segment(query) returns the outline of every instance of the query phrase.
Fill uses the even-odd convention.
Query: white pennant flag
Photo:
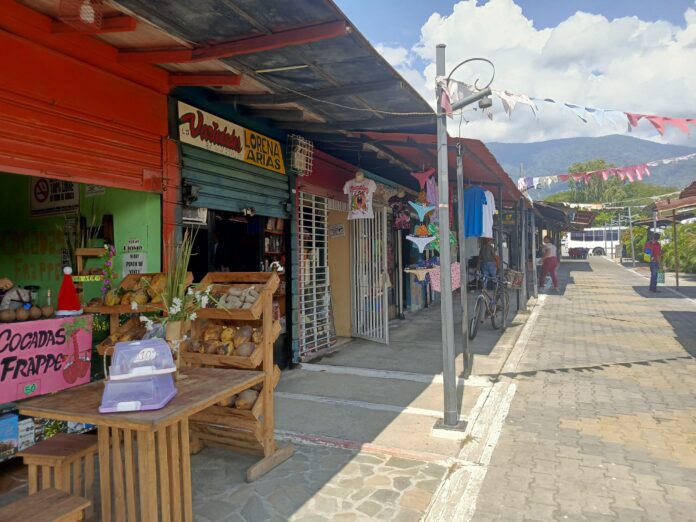
[[[587,107],[586,110],[595,120],[599,126],[603,125],[605,111],[603,109],[599,109]]]

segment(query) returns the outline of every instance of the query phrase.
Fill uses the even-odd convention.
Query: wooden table
[[[102,522],[110,522],[112,518],[118,522],[127,521],[193,522],[189,441],[189,417],[254,385],[263,382],[265,372],[255,371],[208,368],[185,368],[176,382],[178,393],[168,405],[159,410],[139,412],[100,414],[98,410],[104,388],[104,381],[99,381],[49,395],[28,400],[20,405],[20,414],[66,421],[82,422],[97,425],[98,431]]]

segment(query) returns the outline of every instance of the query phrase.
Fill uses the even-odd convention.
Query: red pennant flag
[[[638,123],[641,118],[645,117],[645,115],[641,114],[636,114],[626,112],[628,113],[625,113],[631,126],[635,127],[639,124]]]
[[[656,128],[660,135],[664,135],[666,118],[658,116],[645,116],[650,122]]]
[[[689,128],[687,119],[679,118],[665,118],[667,124],[673,125],[683,132],[689,135]]]

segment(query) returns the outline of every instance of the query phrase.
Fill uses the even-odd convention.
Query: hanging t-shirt
[[[349,220],[360,219],[373,219],[374,215],[372,207],[372,201],[373,195],[377,188],[375,182],[369,179],[365,179],[362,181],[351,179],[344,184],[343,193],[348,195],[349,212],[348,217]]]
[[[393,214],[393,230],[410,230],[412,225],[411,221],[410,208],[408,202],[412,199],[408,196],[401,197],[393,196],[388,201],[388,203],[391,207]]]
[[[474,186],[464,191],[465,221],[465,237],[481,237],[483,229],[483,208],[486,204],[486,194],[483,188]]]
[[[486,202],[482,210],[482,228],[481,237],[489,238],[493,238],[493,217],[496,211],[495,200],[493,194],[489,191],[485,191]]]

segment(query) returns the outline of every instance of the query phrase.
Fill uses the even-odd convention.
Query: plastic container
[[[148,340],[116,343],[112,362],[109,372],[109,378],[116,381],[121,380],[168,374],[176,370],[174,361],[168,344],[163,339],[150,339]]]
[[[110,380],[106,382],[102,402],[99,408],[100,413],[110,413],[155,410],[163,408],[177,393],[172,374],[165,374],[125,380]]]

